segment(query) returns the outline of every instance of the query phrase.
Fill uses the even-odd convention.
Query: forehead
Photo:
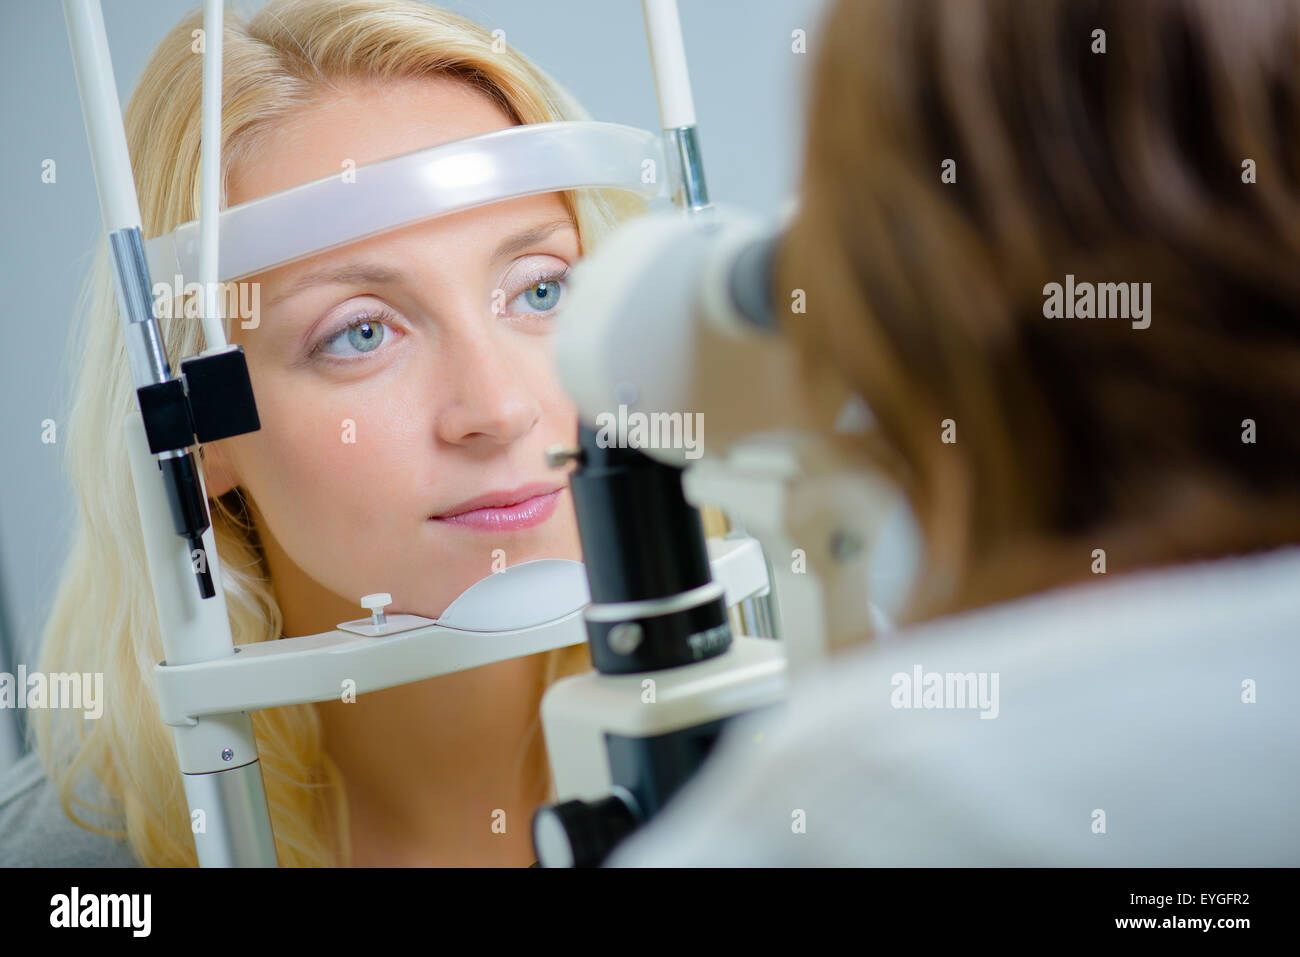
[[[487,95],[464,82],[447,76],[397,81],[343,81],[320,95],[256,137],[253,149],[229,175],[227,203],[231,206],[338,173],[350,162],[357,167],[427,147],[512,126],[513,120]]]

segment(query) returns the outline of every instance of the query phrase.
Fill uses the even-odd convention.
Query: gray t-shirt
[[[36,754],[32,752],[25,755],[0,775],[0,867],[135,867],[140,866],[126,841],[109,837],[82,827],[65,814],[56,789],[48,777]],[[96,780],[89,776],[78,783],[75,793],[94,808],[115,806]],[[74,802],[73,807],[79,818],[109,829],[124,830],[122,814],[99,814]]]
[[[799,678],[785,708],[747,715],[729,724],[709,761],[656,818],[614,850],[608,866],[1061,866],[1300,866],[1300,548],[1111,579],[1011,602],[904,631],[833,660],[816,674]]]

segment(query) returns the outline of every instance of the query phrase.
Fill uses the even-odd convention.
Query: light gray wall
[[[52,0],[0,0],[0,188],[5,230],[0,242],[0,326],[8,338],[0,357],[0,590],[14,649],[0,648],[0,671],[13,671],[19,660],[34,668],[35,646],[70,539],[73,502],[59,464],[68,387],[66,330],[101,221],[61,4]],[[798,27],[814,34],[826,0],[678,0],[712,200],[774,215],[793,191],[801,142],[804,73],[811,56],[791,52],[791,32]],[[639,0],[447,0],[442,5],[496,30],[572,92],[595,118],[657,130],[658,119]],[[104,16],[123,107],[156,43],[199,0],[103,0]],[[0,769],[12,758],[15,713],[0,712]],[[56,444],[41,443],[41,422],[49,417],[59,425]],[[56,162],[56,183],[41,183],[42,161]]]

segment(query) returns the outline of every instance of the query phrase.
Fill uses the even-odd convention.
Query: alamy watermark
[[[1133,329],[1147,329],[1151,322],[1151,283],[1075,283],[1074,274],[1067,274],[1065,283],[1048,282],[1043,288],[1044,301],[1043,314],[1045,318],[1115,318],[1130,319]]]
[[[999,715],[999,673],[952,673],[924,672],[920,664],[914,666],[912,673],[898,672],[891,677],[891,706],[896,709],[978,709],[981,719],[993,719]]]
[[[81,893],[79,886],[72,886],[68,894],[57,894],[50,898],[51,911],[49,921],[52,928],[118,928],[131,929],[133,937],[148,937],[151,932],[151,893]]]
[[[103,713],[103,673],[59,673],[28,672],[25,665],[19,664],[16,674],[0,671],[0,708],[35,709],[51,708],[84,710],[87,719],[99,719]]]
[[[595,417],[597,445],[602,448],[683,448],[687,459],[699,459],[703,453],[703,413],[629,412],[626,404],[620,404],[617,412],[600,412]]]
[[[154,315],[156,319],[185,318],[201,318],[205,303],[203,285],[197,281],[184,284],[182,275],[176,274],[172,283],[157,281],[152,288]],[[241,319],[241,328],[248,330],[257,329],[260,324],[260,282],[231,282],[218,282],[218,298],[222,305],[222,315],[232,320]],[[187,297],[183,307],[183,315],[175,315],[174,302],[183,297]]]

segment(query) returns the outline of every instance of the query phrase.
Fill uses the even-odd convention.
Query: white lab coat
[[[729,725],[709,762],[656,819],[617,847],[607,866],[1071,865],[1167,866],[1300,865],[1300,547],[1246,557],[1109,578],[949,618],[864,647],[798,683],[784,716],[743,718]],[[997,675],[996,717],[983,718],[979,707],[958,708],[956,696],[914,697],[909,686],[920,666],[923,689],[930,673],[984,676],[986,693]]]

